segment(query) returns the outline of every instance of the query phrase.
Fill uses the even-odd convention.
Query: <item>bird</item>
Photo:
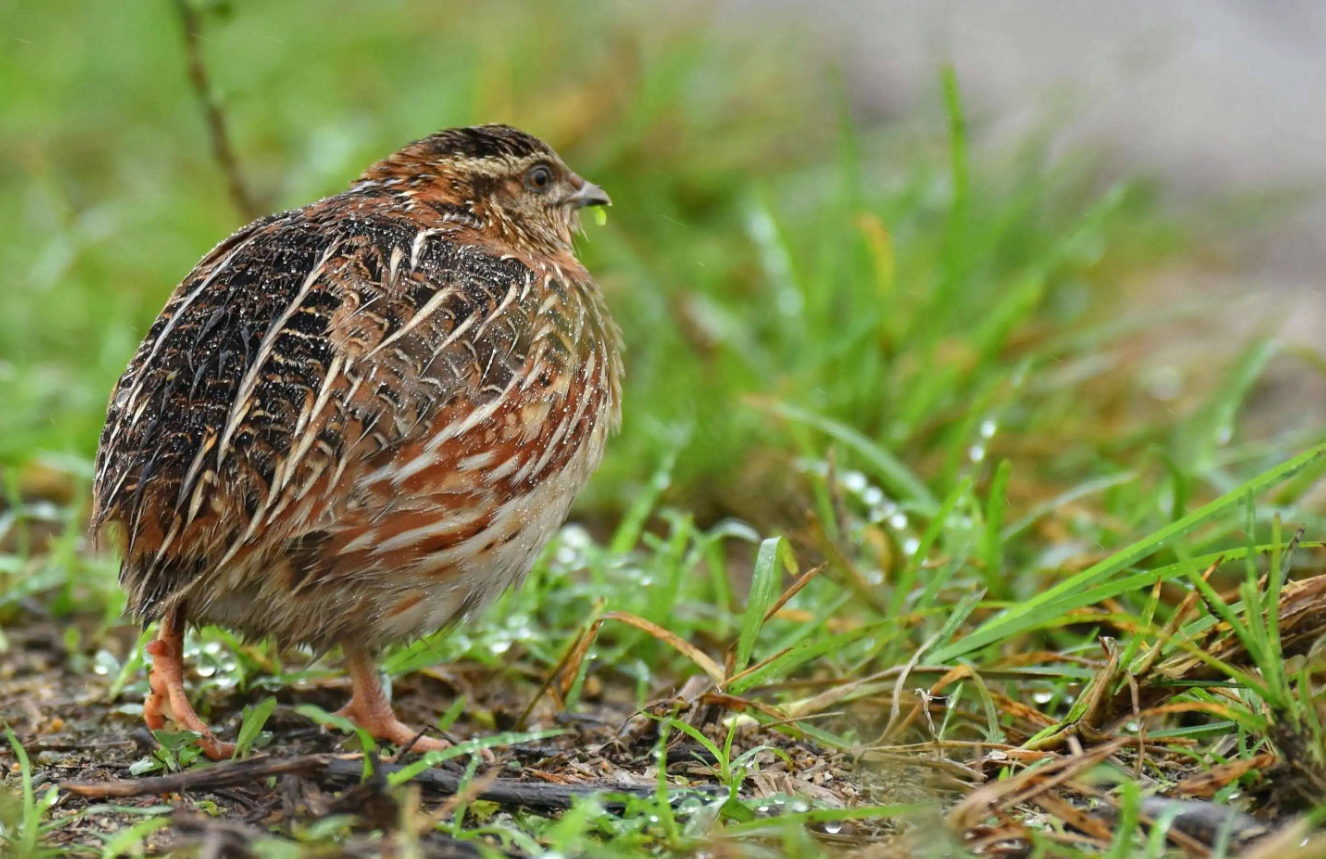
[[[446,739],[422,735],[396,717],[375,666],[385,648],[461,623],[526,575],[596,468],[621,421],[622,337],[600,290],[574,252],[581,208],[611,205],[605,190],[577,175],[543,140],[504,124],[442,129],[372,164],[342,193],[254,221],[216,245],[177,285],[112,391],[95,462],[91,524],[94,540],[107,531],[118,533],[128,614],[158,632],[144,647],[152,659],[142,716],[151,730],[163,729],[167,716],[197,735],[204,754],[219,760],[234,753],[196,714],[184,689],[183,636],[188,626],[218,625],[246,637],[324,653],[340,646],[353,694],[340,713],[376,738],[418,751],[446,748]]]

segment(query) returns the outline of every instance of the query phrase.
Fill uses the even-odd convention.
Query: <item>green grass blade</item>
[[[1326,445],[1319,445],[1257,476],[1168,526],[1112,555],[1104,560],[1019,605],[1009,608],[968,635],[934,654],[936,661],[945,662],[1009,637],[1034,626],[1046,619],[1046,606],[1068,595],[1082,591],[1106,580],[1120,571],[1144,559],[1203,524],[1233,509],[1250,493],[1257,494],[1286,480],[1303,468],[1326,454]]]
[[[927,526],[895,584],[888,608],[889,617],[897,617],[901,611],[919,574],[921,567],[939,536],[949,530],[949,521],[958,505],[969,493],[972,483],[971,478],[967,477],[948,495]]]
[[[234,755],[237,760],[246,757],[251,746],[258,738],[266,722],[274,710],[277,704],[276,697],[268,697],[256,705],[245,708],[241,725],[236,741]]]
[[[22,816],[20,834],[18,841],[21,856],[32,856],[35,850],[40,820],[36,806],[32,777],[31,763],[25,749],[9,726],[5,724],[5,735],[20,767],[22,799]]]
[[[1005,458],[999,464],[992,479],[986,509],[985,529],[981,549],[985,567],[984,572],[987,590],[994,594],[996,598],[1002,598],[1008,594],[1008,586],[1002,574],[1003,540],[1001,534],[1004,512],[1007,505],[1007,493],[1011,472],[1011,463]]]
[[[770,407],[773,412],[783,418],[807,424],[844,444],[856,452],[870,465],[882,484],[901,499],[913,502],[920,511],[930,516],[938,507],[938,502],[927,486],[894,455],[875,442],[851,427],[827,417],[784,403],[774,402]]]
[[[670,483],[672,473],[679,452],[675,446],[666,452],[659,466],[652,475],[644,491],[638,493],[630,508],[626,513],[613,536],[609,549],[612,554],[620,555],[634,548],[659,498]]]
[[[753,571],[749,594],[737,644],[734,671],[741,671],[748,665],[757,637],[764,624],[764,617],[776,597],[781,578],[780,559],[790,556],[790,551],[780,536],[764,540],[760,545]],[[794,563],[789,562],[790,571],[795,569]]]

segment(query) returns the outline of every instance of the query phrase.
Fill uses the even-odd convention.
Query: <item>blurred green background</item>
[[[263,212],[293,207],[341,189],[369,162],[442,126],[509,122],[548,139],[576,169],[609,189],[616,203],[605,226],[590,225],[580,252],[604,289],[629,343],[625,428],[581,507],[581,517],[613,516],[633,500],[661,464],[676,459],[666,498],[710,521],[732,514],[763,525],[798,525],[815,496],[833,444],[838,468],[871,461],[890,499],[926,507],[961,475],[987,476],[996,452],[1017,454],[1034,466],[1020,471],[1011,495],[1033,502],[1061,489],[1062,479],[1113,473],[1138,450],[1158,445],[1193,468],[1212,465],[1213,445],[1174,434],[1170,413],[1202,409],[1200,385],[1183,389],[1193,405],[1155,394],[1135,334],[1185,309],[1138,291],[1139,274],[1195,250],[1182,222],[1162,213],[1144,183],[1104,181],[1089,157],[1050,155],[1046,135],[1027,134],[999,146],[977,146],[965,128],[960,79],[934,71],[927,108],[901,122],[882,122],[855,109],[836,59],[790,28],[751,15],[748,26],[718,26],[703,4],[658,8],[618,3],[204,3],[199,6],[202,51],[246,181]],[[181,22],[173,4],[6,3],[0,131],[8,155],[0,165],[0,464],[44,462],[85,475],[111,385],[172,287],[204,252],[242,223],[211,153],[202,111],[186,76]]]

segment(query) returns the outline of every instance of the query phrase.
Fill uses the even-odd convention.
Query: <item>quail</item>
[[[152,659],[144,719],[156,731],[170,714],[215,760],[233,753],[196,714],[184,692],[182,646],[185,625],[219,624],[253,640],[270,637],[283,646],[342,647],[353,696],[341,712],[378,739],[423,750],[446,746],[397,720],[376,671],[375,658],[385,647],[456,624],[523,578],[602,458],[606,439],[620,424],[621,339],[600,291],[573,252],[581,207],[610,205],[605,191],[577,175],[542,141],[507,125],[442,130],[373,164],[343,193],[248,224],[209,252],[176,288],[112,392],[95,466],[93,534],[109,527],[123,539],[120,578],[131,616],[160,628],[146,648]]]

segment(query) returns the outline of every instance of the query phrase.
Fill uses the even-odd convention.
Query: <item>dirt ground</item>
[[[145,667],[112,699],[113,673],[97,663],[96,655],[69,652],[64,624],[35,620],[6,630],[10,649],[0,667],[0,717],[12,727],[32,761],[33,785],[39,796],[52,784],[63,787],[53,818],[72,818],[49,840],[50,845],[84,853],[168,805],[175,810],[171,825],[145,837],[152,852],[198,845],[243,853],[266,832],[293,833],[328,815],[353,814],[359,818],[337,849],[375,854],[383,845],[354,840],[374,830],[392,831],[401,825],[402,808],[379,776],[360,784],[362,761],[355,738],[318,726],[292,708],[307,703],[332,712],[348,697],[348,683],[336,671],[319,683],[276,689],[210,690],[194,703],[222,738],[234,738],[244,707],[274,693],[279,703],[266,725],[272,741],[245,763],[134,775],[159,746],[140,720]],[[658,722],[637,713],[620,694],[591,683],[584,715],[556,715],[546,701],[530,714],[527,730],[562,729],[561,736],[499,748],[493,765],[482,767],[473,798],[497,803],[484,813],[503,815],[522,809],[545,814],[565,810],[576,795],[608,793],[607,808],[631,795],[651,796],[657,787]],[[779,749],[759,754],[760,772],[742,787],[743,797],[770,799],[769,814],[783,810],[787,797],[813,798],[819,806],[844,807],[925,801],[939,798],[927,773],[854,765],[848,755],[753,726],[740,732],[733,752],[762,743]],[[455,666],[401,677],[393,692],[399,714],[410,724],[432,724],[460,694],[469,695],[475,717],[463,717],[452,736],[516,729],[529,702],[531,684],[495,678],[482,666]],[[685,736],[667,748],[671,783],[688,785],[673,800],[674,807],[692,808],[726,794],[715,778],[713,755]],[[431,769],[420,785],[427,806],[452,797],[466,772],[465,757]],[[818,833],[828,843],[858,844],[897,837],[894,827],[857,820]],[[712,726],[718,711],[666,697],[653,712],[677,711],[694,724]],[[478,855],[475,848],[429,831],[424,838],[428,855]],[[137,640],[137,629],[122,625],[100,643],[125,655]],[[19,765],[7,747],[0,754],[14,787]],[[106,793],[109,781],[137,795],[80,796],[79,790]],[[102,782],[102,789],[76,786]],[[407,754],[398,764],[418,758]]]

